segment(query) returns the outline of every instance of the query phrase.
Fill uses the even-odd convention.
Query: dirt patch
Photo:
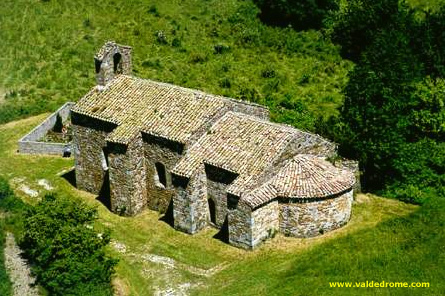
[[[8,272],[11,280],[13,284],[13,296],[21,296],[25,295],[30,296],[39,295],[38,290],[36,286],[34,286],[35,280],[31,275],[30,269],[26,261],[20,256],[21,252],[20,248],[16,244],[13,234],[7,232],[6,240],[6,244],[4,252],[5,256],[5,265]]]
[[[112,281],[113,288],[114,292],[114,296],[125,296],[129,295],[129,291],[128,286],[122,279],[118,278],[114,278]]]
[[[22,184],[17,188],[21,191],[27,195],[34,198],[38,196],[39,192],[35,190],[30,188],[29,186],[25,184]]]
[[[153,254],[145,254],[140,257],[143,259],[151,262],[160,264],[168,268],[179,268],[187,271],[193,274],[201,276],[210,277],[222,270],[226,268],[229,265],[226,263],[220,264],[212,268],[208,269],[204,269],[196,267],[179,262],[178,262],[171,258],[157,255]]]
[[[210,269],[203,269],[180,262],[172,258],[150,253],[133,253],[127,252],[125,255],[129,257],[131,261],[144,264],[141,272],[143,276],[154,281],[154,289],[153,294],[159,296],[179,296],[189,295],[189,290],[195,288],[204,286],[204,283],[198,277],[191,281],[189,276],[185,277],[184,272],[203,277],[211,277],[228,266],[227,263],[220,264]]]
[[[45,179],[39,179],[38,181],[38,185],[44,188],[44,189],[49,191],[54,189],[54,187],[52,187],[49,181]]]
[[[371,200],[370,196],[369,196],[365,194],[357,194],[355,197],[354,202],[358,204],[367,203],[371,202]]]

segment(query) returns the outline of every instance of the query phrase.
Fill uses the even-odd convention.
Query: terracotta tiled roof
[[[355,182],[355,176],[349,171],[343,170],[334,166],[327,161],[312,155],[298,155],[291,159],[281,170],[267,182],[241,198],[252,207],[256,207],[277,197],[280,198],[303,199],[323,198],[338,194],[351,189]]]
[[[172,85],[124,75],[119,75],[102,89],[94,88],[73,107],[72,111],[119,125],[108,137],[108,141],[126,144],[140,132],[142,131],[186,144],[189,137],[225,106],[226,99],[201,92]]]
[[[230,192],[235,194],[248,186],[255,184],[258,178],[273,161],[281,154],[283,150],[296,134],[301,131],[286,126],[273,123],[240,113],[232,112],[228,112],[211,127],[206,134],[199,139],[194,145],[190,147],[187,153],[179,163],[175,167],[172,172],[179,175],[190,177],[193,175],[202,163],[207,163],[227,170],[239,174],[238,178],[233,182],[229,189]]]

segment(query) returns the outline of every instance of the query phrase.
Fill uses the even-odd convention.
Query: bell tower
[[[96,54],[94,58],[95,62],[95,66],[96,76],[97,85],[104,86],[113,79],[116,75],[121,74],[131,75],[132,69],[132,65],[131,56],[132,48],[129,46],[120,45],[112,41],[107,41],[102,47]]]

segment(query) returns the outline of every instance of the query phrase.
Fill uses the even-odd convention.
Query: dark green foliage
[[[0,176],[0,211],[14,213],[19,213],[26,208],[26,206],[21,199],[17,198],[10,187],[8,181],[4,178]]]
[[[347,2],[346,7],[335,16],[333,32],[331,38],[333,42],[341,45],[341,52],[343,57],[356,61],[358,60],[363,50],[372,43],[374,36],[383,30],[387,30],[393,23],[395,18],[399,17],[399,7],[398,0],[378,0],[372,1],[352,0]]]
[[[222,54],[227,52],[230,51],[230,47],[226,45],[220,44],[218,44],[214,46],[214,53],[217,54]]]
[[[172,44],[170,44],[174,47],[181,47],[181,40],[179,38],[175,38],[172,40]]]
[[[12,295],[12,284],[9,277],[5,267],[5,259],[4,254],[5,240],[4,221],[0,219],[0,295]]]
[[[416,52],[421,58],[424,64],[425,68],[427,74],[433,77],[445,77],[445,38],[444,34],[445,22],[445,3],[443,3],[439,10],[434,13],[426,12],[425,18],[418,26],[417,30],[413,32],[415,41],[412,44]]]
[[[5,232],[5,226],[4,220],[0,217],[0,295],[12,295],[12,285],[8,275],[5,268],[4,256]],[[10,206],[8,200],[12,197],[13,193],[8,184],[7,180],[0,176],[0,208],[1,212],[5,211],[9,211]]]
[[[11,282],[5,268],[4,257],[4,247],[6,231],[12,232],[16,235],[20,232],[23,226],[20,214],[26,209],[26,205],[18,198],[14,194],[7,181],[4,177],[0,176],[0,213],[7,215],[4,217],[0,217],[0,295],[12,295],[12,287]]]
[[[353,56],[358,62],[354,69],[349,75],[349,82],[345,90],[345,101],[341,111],[340,120],[332,131],[337,141],[341,143],[341,152],[349,157],[359,159],[364,172],[362,185],[369,190],[379,190],[386,189],[386,194],[409,202],[420,203],[426,198],[423,191],[443,195],[445,165],[444,161],[445,117],[444,97],[445,83],[442,69],[443,45],[445,41],[445,35],[437,33],[445,31],[445,21],[439,21],[439,16],[430,16],[420,20],[414,18],[414,13],[404,5],[394,8],[396,1],[390,0],[383,0],[369,3],[365,13],[358,3],[352,2],[341,26],[334,28],[345,32],[334,32],[335,39],[342,34],[341,44],[349,55]],[[379,19],[385,6],[391,14]],[[355,47],[350,46],[361,39],[366,40]],[[365,25],[360,29],[359,23],[369,24],[369,29]],[[424,40],[419,37],[424,35],[431,36]]]
[[[24,233],[20,245],[25,255],[33,264],[32,270],[36,276],[37,282],[46,288],[53,295],[112,295],[110,280],[114,272],[114,267],[117,262],[106,255],[104,249],[110,240],[109,231],[98,235],[93,225],[97,217],[97,210],[92,208],[77,200],[71,200],[65,197],[59,197],[52,195],[46,195],[40,203],[25,212]]]
[[[280,26],[291,26],[297,30],[318,29],[322,27],[323,21],[324,19],[329,13],[338,9],[337,1],[333,0],[254,0],[254,1],[261,11],[260,16],[261,20],[269,24]]]

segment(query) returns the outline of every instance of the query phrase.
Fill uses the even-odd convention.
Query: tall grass
[[[346,80],[346,74],[351,65],[339,57],[338,50],[318,31],[296,32],[290,29],[273,28],[263,25],[256,17],[258,10],[251,1],[209,0],[163,1],[158,0],[148,1],[139,0],[119,1],[114,0],[92,1],[77,0],[35,1],[31,5],[26,0],[4,0],[0,9],[2,15],[0,73],[0,87],[6,92],[4,102],[0,104],[0,123],[54,109],[63,102],[80,98],[94,83],[93,54],[108,38],[134,47],[134,75],[172,83],[213,93],[256,102],[271,107],[274,120],[287,122],[304,128],[311,128],[316,117],[334,114],[336,107],[343,101],[340,91]]]

